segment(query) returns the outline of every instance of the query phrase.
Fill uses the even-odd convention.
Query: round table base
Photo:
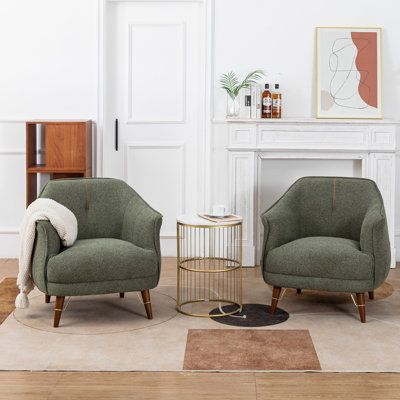
[[[218,317],[222,317],[238,313],[242,311],[242,306],[238,303],[227,300],[219,299],[195,299],[197,300],[192,300],[181,303],[180,305],[176,307],[177,311],[183,314],[188,316],[199,317],[204,317],[211,318],[210,313],[193,313],[186,311],[182,309],[183,306],[189,304],[204,303],[208,302],[213,303],[226,303],[220,309],[227,306],[237,306],[232,310],[212,315],[212,318]]]

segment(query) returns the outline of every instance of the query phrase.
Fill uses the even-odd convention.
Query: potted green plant
[[[237,117],[240,111],[240,107],[238,97],[241,89],[246,88],[250,88],[251,85],[256,84],[259,79],[265,75],[262,70],[254,70],[247,75],[241,83],[239,80],[235,73],[236,72],[231,71],[227,73],[222,74],[219,81],[222,89],[226,90],[227,94],[227,112],[226,110],[227,117]]]

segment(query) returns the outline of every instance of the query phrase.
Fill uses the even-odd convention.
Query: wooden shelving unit
[[[75,177],[88,177],[92,176],[92,135],[91,131],[92,123],[90,120],[35,120],[26,122],[26,202],[27,206],[37,198],[37,174],[43,173],[50,175],[50,179],[55,179]]]

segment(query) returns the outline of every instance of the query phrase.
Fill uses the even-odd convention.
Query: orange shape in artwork
[[[351,32],[352,40],[358,50],[355,63],[360,75],[360,81],[358,89],[361,98],[369,105],[376,108],[378,107],[377,68],[377,32]]]

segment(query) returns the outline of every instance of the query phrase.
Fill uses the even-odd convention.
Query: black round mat
[[[279,308],[278,307],[274,315],[270,313],[270,306],[263,304],[244,304],[243,307],[242,312],[227,316],[221,317],[216,317],[212,318],[214,321],[228,325],[244,327],[257,327],[275,325],[284,322],[289,318],[289,314],[285,311]],[[223,312],[233,311],[238,305],[227,305],[222,307]],[[209,314],[211,315],[220,314],[220,309],[215,307]]]

